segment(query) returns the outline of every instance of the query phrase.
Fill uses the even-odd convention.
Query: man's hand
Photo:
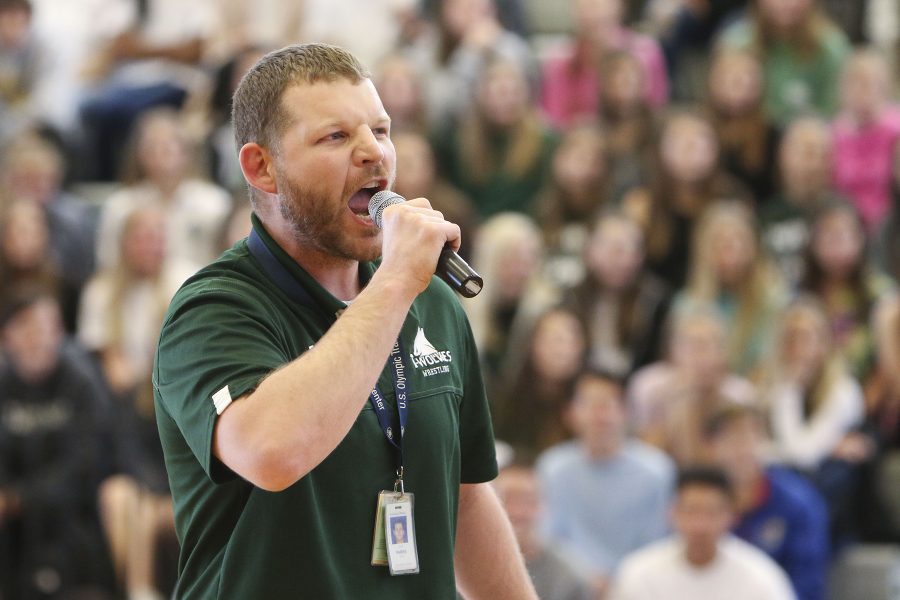
[[[448,242],[455,251],[459,249],[461,238],[459,226],[444,219],[443,214],[432,209],[430,203],[424,198],[419,198],[387,207],[382,216],[383,231],[382,262],[379,272],[393,276],[409,285],[412,293],[417,296],[427,287],[435,270],[441,251]]]

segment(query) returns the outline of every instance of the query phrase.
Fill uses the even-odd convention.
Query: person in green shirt
[[[497,473],[489,411],[471,333],[455,294],[432,273],[443,245],[459,246],[460,230],[421,198],[385,208],[382,229],[376,228],[366,209],[372,194],[393,184],[395,164],[389,119],[367,72],[352,55],[337,47],[307,43],[267,54],[246,74],[234,96],[233,118],[241,168],[249,185],[254,222],[251,235],[187,281],[172,302],[163,326],[153,376],[157,418],[174,500],[177,532],[181,546],[177,599],[455,599],[457,587],[467,598],[536,599],[508,522],[488,483]],[[408,531],[417,546],[418,574],[393,576],[387,567],[372,565],[377,497],[400,483],[416,497]]]

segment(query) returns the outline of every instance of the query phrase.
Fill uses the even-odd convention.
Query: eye
[[[335,131],[330,133],[329,133],[322,137],[319,141],[322,142],[335,141],[343,139],[347,136],[343,131]]]
[[[390,133],[389,128],[387,127],[377,127],[373,129],[373,134],[374,132],[376,136],[381,137],[388,137]]]

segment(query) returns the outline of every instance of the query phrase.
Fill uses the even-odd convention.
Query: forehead
[[[280,98],[281,107],[288,119],[289,128],[299,127],[304,128],[323,126],[328,123],[343,124],[356,124],[389,118],[375,87],[370,79],[353,82],[345,78],[340,78],[332,81],[320,81],[313,83],[295,83],[287,88]]]

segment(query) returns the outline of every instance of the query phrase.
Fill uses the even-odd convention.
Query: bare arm
[[[470,600],[537,600],[537,596],[527,572],[510,524],[490,484],[461,484],[455,555],[455,566],[458,586],[464,597]]]
[[[391,207],[385,211],[384,261],[369,283],[337,321],[313,348],[266,378],[253,392],[232,403],[217,419],[213,441],[213,453],[229,468],[258,487],[272,491],[285,489],[312,470],[335,449],[351,428],[384,366],[414,298],[427,286],[443,244],[449,239],[458,244],[459,228],[446,221],[423,200]]]

